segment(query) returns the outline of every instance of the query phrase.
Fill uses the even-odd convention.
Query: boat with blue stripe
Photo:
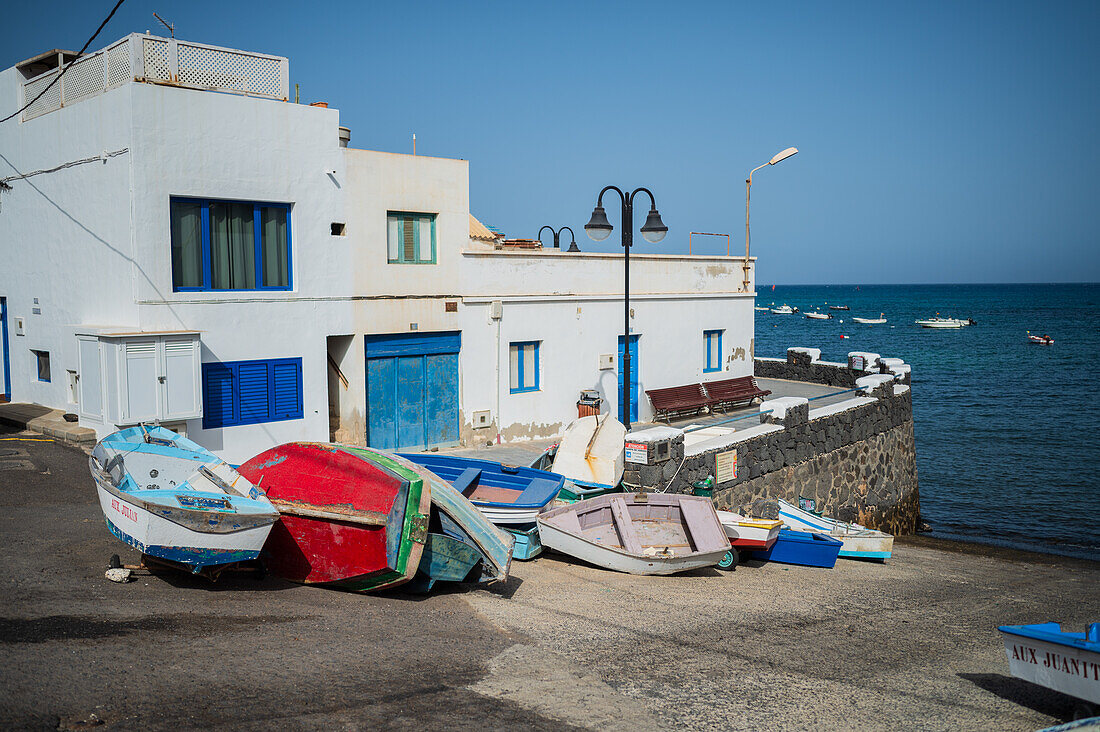
[[[894,536],[853,523],[848,523],[819,515],[779,499],[779,519],[783,521],[787,528],[798,531],[823,533],[843,543],[839,553],[839,558],[859,559],[877,561],[884,561],[891,556]]]
[[[257,559],[268,535],[279,514],[264,493],[224,461],[196,443],[164,427],[143,425],[115,432],[98,443],[88,461],[108,528],[115,537],[149,557],[180,565],[195,573],[205,572],[213,577],[218,569],[236,563]]]
[[[1099,712],[1093,705],[1100,705],[1100,622],[1093,622],[1086,626],[1083,632],[1066,630],[1057,621],[1036,624],[999,626],[1012,676],[1084,700],[1080,710],[1089,717]]]

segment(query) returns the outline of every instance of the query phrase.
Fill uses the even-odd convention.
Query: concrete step
[[[74,422],[68,422],[63,419],[64,410],[54,409],[40,405],[27,403],[0,403],[0,422],[9,424],[46,435],[74,445],[95,445],[97,436],[93,429],[81,426]]]

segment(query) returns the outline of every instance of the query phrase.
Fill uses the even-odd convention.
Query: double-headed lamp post
[[[778,153],[768,162],[753,169],[746,180],[746,217],[745,232],[746,247],[745,260],[743,265],[744,277],[743,285],[746,293],[749,289],[749,272],[750,268],[749,253],[750,236],[749,231],[749,205],[752,179],[752,175],[758,170],[769,165],[773,165],[796,154],[799,151],[794,147],[790,147]]]
[[[576,244],[573,230],[568,225],[556,230],[552,227],[548,225],[544,225],[539,231],[537,239],[541,240],[541,235],[544,230],[549,229],[553,234],[553,247],[560,250],[560,243],[559,238],[562,231],[569,231],[571,238],[571,243],[568,252],[572,253],[581,251]]]
[[[631,401],[629,397],[630,391],[631,358],[630,353],[630,316],[629,253],[633,240],[633,200],[638,193],[643,192],[651,199],[651,207],[646,220],[640,230],[643,238],[652,243],[660,242],[666,236],[668,229],[663,223],[656,208],[653,194],[647,188],[638,188],[628,194],[614,186],[606,186],[600,192],[590,220],[584,227],[589,236],[596,241],[601,241],[607,238],[613,229],[602,205],[602,196],[608,191],[615,191],[620,197],[622,204],[621,214],[622,222],[621,242],[624,249],[624,319],[623,352],[623,383],[620,401],[623,424],[628,431],[631,427],[630,413]]]

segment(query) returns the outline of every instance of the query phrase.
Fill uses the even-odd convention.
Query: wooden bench
[[[758,387],[753,376],[744,377],[708,382],[704,384],[708,397],[707,406],[713,408],[718,407],[724,409],[742,403],[751,403],[757,398],[762,398],[773,393],[769,390],[763,390]]]
[[[710,400],[701,383],[681,386],[646,390],[645,392],[652,404],[658,419],[663,412],[666,422],[672,414],[689,413],[696,413],[708,405]]]

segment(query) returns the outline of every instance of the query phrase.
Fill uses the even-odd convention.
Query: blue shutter
[[[216,428],[236,423],[233,394],[234,368],[220,363],[206,363],[202,365],[203,383],[203,429],[209,429]]]
[[[236,367],[238,379],[237,391],[239,410],[239,424],[247,424],[267,421],[271,418],[269,391],[269,362],[265,361],[239,362]]]
[[[301,359],[272,362],[272,419],[280,419],[301,418],[303,414],[302,391]]]

